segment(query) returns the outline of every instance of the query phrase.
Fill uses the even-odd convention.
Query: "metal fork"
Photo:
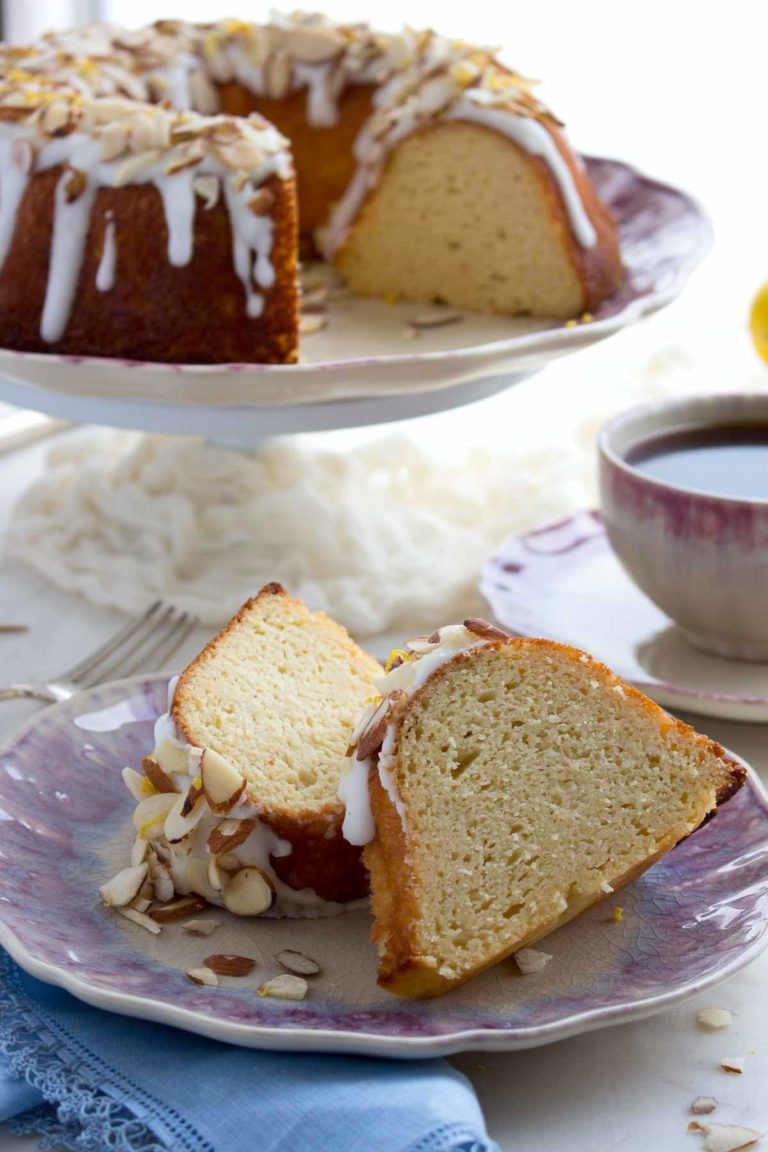
[[[198,623],[197,618],[158,600],[153,603],[141,617],[128,623],[86,658],[51,681],[41,684],[14,684],[5,689],[0,689],[0,701],[23,698],[32,698],[50,703],[66,700],[79,691],[118,676],[127,676],[142,668],[150,670],[158,667],[176,651]]]

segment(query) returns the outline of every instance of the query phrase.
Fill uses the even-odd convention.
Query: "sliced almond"
[[[148,841],[141,836],[137,836],[134,841],[131,851],[131,856],[130,863],[132,867],[137,867],[144,862],[147,853],[148,845]]]
[[[237,847],[241,846],[256,827],[258,822],[256,819],[246,819],[244,820],[224,820],[212,830],[207,842],[208,849],[211,854],[216,856],[234,851]]]
[[[219,982],[218,977],[214,972],[205,967],[186,969],[184,974],[194,983],[199,985],[218,986]]]
[[[150,847],[159,861],[164,864],[169,864],[171,860],[171,852],[169,848],[159,840],[152,840],[150,843]]]
[[[187,896],[172,903],[152,907],[149,912],[149,916],[158,923],[163,924],[203,911],[208,907],[207,903],[203,898]]]
[[[300,63],[313,64],[326,63],[337,58],[344,50],[344,41],[334,29],[298,27],[289,31],[285,37],[284,44],[285,51]]]
[[[700,1025],[710,1030],[718,1030],[726,1028],[730,1026],[732,1022],[732,1017],[730,1011],[720,1008],[702,1008],[697,1013],[697,1020]]]
[[[264,187],[257,190],[255,194],[248,200],[248,209],[256,215],[268,215],[271,211],[275,202],[275,194],[268,188]]]
[[[116,910],[119,914],[153,934],[159,934],[162,926],[143,912],[131,907],[116,908]]]
[[[298,951],[287,949],[276,954],[275,959],[285,968],[290,972],[294,974],[303,976],[316,975],[320,970],[320,965],[314,960],[308,956]]]
[[[407,699],[406,693],[401,689],[395,689],[384,698],[358,740],[356,756],[358,761],[365,760],[380,749],[385,737],[388,725],[395,718]]]
[[[174,882],[170,871],[166,865],[160,862],[152,851],[149,860],[149,872],[155,899],[163,903],[171,902],[175,896]]]
[[[221,926],[221,922],[212,918],[207,920],[192,920],[186,923],[182,927],[182,931],[192,935],[207,937],[213,934],[216,929]]]
[[[190,786],[186,794],[180,811],[180,815],[185,818],[190,815],[202,794],[203,791],[201,782],[198,777]]]
[[[691,1112],[697,1115],[703,1115],[712,1113],[716,1109],[717,1103],[716,1097],[708,1096],[697,1096],[691,1104]]]
[[[146,757],[142,762],[142,767],[146,777],[152,784],[158,793],[177,793],[178,790],[173,780],[167,775],[158,762],[151,757]]]
[[[327,319],[326,315],[310,313],[311,314],[302,314],[299,318],[299,334],[306,336],[315,334],[327,327]]]
[[[186,882],[191,891],[213,903],[220,903],[219,889],[212,887],[209,876],[209,861],[190,856],[186,863]]]
[[[431,651],[439,642],[439,631],[427,636],[422,636],[416,637],[408,641],[405,645],[406,649],[418,655],[422,655]]]
[[[463,623],[465,628],[473,634],[483,638],[491,639],[510,640],[510,634],[482,619],[482,618],[467,618]]]
[[[213,749],[206,748],[203,753],[201,763],[201,773],[202,785],[209,807],[216,813],[227,813],[241,797],[246,787],[246,780],[227,760]]]
[[[218,975],[224,976],[239,977],[248,975],[255,966],[255,960],[246,956],[231,954],[213,954],[204,960],[205,965]]]
[[[284,52],[278,51],[272,55],[265,63],[262,74],[265,91],[265,95],[273,99],[281,99],[288,95],[292,85],[293,69],[291,60]]]
[[[219,200],[221,185],[219,178],[215,175],[211,174],[197,174],[193,180],[193,188],[195,192],[204,202],[205,211],[213,208]]]
[[[268,910],[274,904],[275,892],[270,879],[256,867],[249,867],[242,869],[226,879],[222,889],[222,898],[228,910],[239,916],[257,916]]]
[[[138,865],[122,869],[110,880],[98,889],[103,902],[108,907],[121,908],[131,903],[140,892],[148,873],[148,864],[145,862]]]
[[[160,767],[167,776],[171,777],[175,775],[186,775],[189,771],[189,757],[186,749],[167,739],[160,742],[151,757]]]
[[[447,326],[458,322],[463,319],[462,313],[445,309],[437,309],[433,311],[420,313],[409,320],[409,324],[415,329],[420,330],[437,328]]]
[[[152,839],[162,834],[163,826],[170,811],[177,802],[178,798],[175,794],[163,793],[149,796],[138,804],[133,814],[133,822],[138,834],[147,839]]]
[[[64,199],[68,203],[74,203],[83,193],[87,185],[87,177],[86,173],[79,169],[65,165],[65,173],[63,180]]]
[[[150,781],[142,774],[129,767],[125,767],[122,772],[122,779],[128,789],[135,800],[141,802],[154,794],[154,788]]]
[[[706,1122],[692,1121],[688,1126],[688,1132],[700,1132],[706,1137],[702,1146],[703,1152],[736,1152],[753,1147],[762,1137],[762,1133],[756,1130],[737,1125],[710,1123]]]
[[[722,1070],[730,1074],[737,1075],[743,1074],[745,1067],[745,1057],[732,1057],[721,1060],[720,1066]]]
[[[524,948],[514,953],[514,959],[521,973],[526,974],[532,974],[542,971],[552,958],[550,954],[531,948]]]
[[[257,992],[260,997],[271,997],[292,1000],[299,1000],[304,999],[308,990],[308,985],[306,980],[299,976],[291,974],[281,974],[266,981],[258,988]]]
[[[164,834],[169,843],[175,844],[187,837],[198,825],[206,813],[206,805],[201,795],[189,815],[182,815],[186,802],[186,797],[177,794],[175,803],[168,813],[163,826]]]

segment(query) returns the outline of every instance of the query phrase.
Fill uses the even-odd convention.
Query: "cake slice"
[[[434,997],[544,936],[616,888],[631,881],[693,831],[744,782],[745,770],[717,745],[676,720],[585,653],[546,640],[512,639],[483,621],[471,620],[410,642],[379,685],[384,697],[365,711],[353,732],[350,769],[342,785],[350,801],[344,828],[352,841],[365,841],[375,919],[374,938],[380,952],[379,983],[392,992],[411,997]]]
[[[340,834],[344,810],[336,794],[355,715],[373,691],[382,667],[355,644],[340,625],[288,596],[279,584],[269,584],[251,599],[169,687],[169,710],[155,725],[155,748],[143,763],[144,777],[127,768],[124,779],[139,803],[134,816],[137,836],[131,865],[149,864],[149,877],[158,898],[158,876],[164,896],[194,893],[241,915],[256,915],[272,909],[283,915],[324,915],[368,894],[367,878],[359,849]]]

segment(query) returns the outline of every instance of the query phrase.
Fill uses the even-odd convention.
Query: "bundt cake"
[[[0,48],[0,345],[14,349],[174,362],[295,362],[298,348],[296,186],[302,248],[318,247],[361,294],[443,301],[460,308],[569,318],[595,308],[620,283],[621,265],[615,225],[553,116],[533,96],[530,84],[482,49],[429,32],[377,33],[362,24],[335,24],[319,16],[296,14],[265,24],[228,20],[202,26],[172,19],[131,33],[105,24],[46,36],[32,46]]]
[[[390,991],[415,998],[439,995],[495,962],[531,944],[617,888],[634,879],[694,830],[743,783],[745,772],[720,747],[673,718],[589,656],[567,646],[543,640],[513,639],[481,620],[469,620],[410,642],[380,683],[382,696],[366,708],[354,729],[343,793],[349,798],[344,830],[354,844],[365,842],[380,963],[379,983]]]
[[[321,613],[311,613],[275,583],[261,590],[169,687],[169,711],[157,721],[154,748],[143,764],[143,774],[127,768],[123,777],[138,803],[133,817],[137,835],[131,864],[136,868],[150,860],[150,875],[166,872],[164,898],[193,893],[242,915],[257,915],[272,909],[287,916],[320,916],[367,895],[367,879],[359,847],[351,845],[340,835],[344,809],[336,794],[354,716],[372,692],[375,679],[383,672],[379,664],[354,644],[343,628]]]

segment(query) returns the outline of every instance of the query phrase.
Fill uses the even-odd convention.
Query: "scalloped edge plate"
[[[26,971],[97,1007],[170,1025],[227,1042],[255,1048],[359,1053],[374,1056],[425,1057],[471,1049],[514,1050],[541,1045],[595,1028],[644,1017],[681,1002],[743,968],[768,945],[768,797],[751,771],[746,787],[708,824],[635,882],[549,936],[544,946],[554,959],[541,974],[522,978],[511,961],[501,963],[440,1000],[409,1002],[387,995],[374,985],[375,962],[366,911],[320,921],[242,921],[216,909],[221,934],[202,941],[168,925],[158,938],[105,910],[97,899],[96,885],[125,862],[132,804],[119,776],[123,763],[134,763],[150,741],[154,717],[165,705],[166,677],[135,678],[92,689],[36,715],[0,751],[0,813],[4,848],[0,860],[0,942]],[[295,1003],[258,998],[253,989],[270,972],[265,953],[297,945],[324,965],[306,1001]],[[181,971],[211,951],[244,951],[261,959],[253,986],[241,980],[216,989],[192,985]],[[625,910],[622,924],[611,922],[610,910],[619,900]]]
[[[465,313],[463,322],[422,332],[418,352],[402,338],[405,321],[425,308],[412,304],[391,305],[349,296],[338,301],[327,331],[305,339],[305,350],[311,359],[299,365],[188,365],[18,352],[0,348],[0,372],[16,384],[31,385],[25,402],[33,408],[44,403],[34,389],[67,395],[217,409],[282,409],[342,401],[411,396],[435,391],[444,392],[442,407],[451,407],[450,390],[480,379],[527,375],[562,355],[601,340],[643,316],[672,302],[711,245],[712,229],[701,206],[684,192],[644,176],[627,165],[610,159],[586,158],[589,171],[604,200],[612,207],[620,226],[622,251],[628,273],[626,285],[597,310],[592,322],[573,326]],[[19,402],[17,388],[11,402]]]

